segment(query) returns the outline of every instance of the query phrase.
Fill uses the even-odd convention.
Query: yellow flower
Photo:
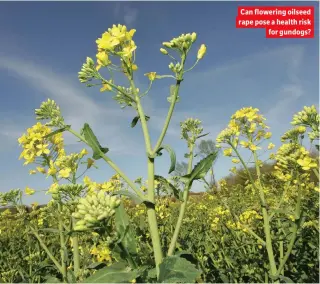
[[[274,148],[276,146],[272,143],[269,143],[268,148],[268,150],[270,150]]]
[[[80,158],[81,158],[86,155],[88,154],[88,153],[87,149],[84,149],[80,152],[79,157]]]
[[[227,148],[229,149],[225,149],[223,152],[224,156],[231,156],[232,154],[232,148]]]
[[[59,173],[60,177],[64,178],[68,178],[70,176],[71,170],[70,168],[65,168],[59,171]]]
[[[258,147],[254,144],[250,144],[249,147],[249,148],[251,151],[255,151],[259,149],[260,149],[262,148]]]
[[[112,89],[112,86],[111,85],[107,83],[103,83],[102,85],[102,89],[101,87],[100,92],[109,91],[113,90]],[[110,80],[110,83],[112,83],[112,80]]]
[[[40,167],[35,168],[39,171],[38,172],[45,174],[46,172],[46,170],[45,169],[41,167]]]
[[[102,248],[104,249],[100,250],[98,255],[97,256],[97,260],[100,262],[105,261],[109,262],[113,259],[111,259],[111,254],[109,249],[107,248]]]
[[[102,51],[96,54],[98,66],[96,68],[98,71],[102,66],[106,66],[110,64],[112,62],[109,59],[108,54],[106,52],[102,52]]]
[[[306,171],[311,169],[312,168],[316,168],[317,166],[317,165],[313,160],[311,157],[307,156],[305,157],[303,158],[305,159],[298,159],[297,162],[302,168],[302,169]]]
[[[48,144],[40,144],[35,147],[39,149],[36,153],[37,156],[41,156],[43,154],[49,154],[50,152],[50,151],[48,148],[47,150]]]
[[[271,132],[266,132],[264,136],[266,138],[264,139],[268,139],[271,138],[272,134]]]
[[[236,164],[240,163],[240,160],[236,159],[232,159],[232,162]]]
[[[38,173],[35,171],[37,170],[30,170],[29,173],[31,175]]]
[[[35,192],[36,191],[28,187],[26,187],[25,190],[25,194],[28,195],[33,195]]]
[[[156,72],[150,72],[143,75],[147,76],[150,81],[154,81],[156,77]]]
[[[202,44],[200,47],[199,51],[198,49],[197,59],[199,60],[203,58],[206,52],[206,45]]]
[[[244,148],[248,148],[249,147],[249,143],[246,141],[240,141],[240,143]]]
[[[84,184],[86,185],[90,185],[92,183],[91,179],[87,176],[86,175],[83,179]]]

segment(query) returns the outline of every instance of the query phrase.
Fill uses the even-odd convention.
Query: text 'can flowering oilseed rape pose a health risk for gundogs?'
[[[288,6],[284,7],[278,6],[265,6],[261,7],[257,6],[238,6],[238,13],[236,19],[236,28],[265,28],[267,38],[314,38],[314,6]]]

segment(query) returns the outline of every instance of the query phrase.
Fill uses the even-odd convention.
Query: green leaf
[[[176,160],[176,156],[174,150],[168,145],[164,145],[162,146],[158,149],[157,153],[159,153],[164,149],[168,152],[170,156],[171,164],[169,170],[169,174],[175,170]]]
[[[66,125],[66,126],[56,130],[47,135],[46,135],[42,138],[49,138],[57,134],[65,131],[69,129],[70,129],[71,125]]]
[[[200,276],[201,272],[197,270],[193,264],[185,259],[177,256],[169,256],[164,258],[162,263],[160,264],[159,269],[160,269],[159,280],[162,283],[178,283],[176,282],[185,283],[195,283],[196,279]]]
[[[131,254],[137,254],[137,248],[134,231],[133,231],[131,226],[130,225],[128,216],[122,203],[121,202],[120,206],[115,209],[115,225],[118,233],[120,233],[120,239],[121,239],[124,246],[128,251]]]
[[[135,116],[137,117],[134,117],[131,123],[131,128],[134,128],[136,125],[140,117],[139,116]]]
[[[131,123],[131,128],[134,128],[136,125],[140,118],[139,114],[138,116],[134,117]],[[146,115],[145,116],[146,121],[149,121],[150,117]]]
[[[50,276],[46,278],[46,282],[44,283],[61,283],[61,279],[60,281],[58,278],[51,276]]]
[[[111,194],[114,195],[121,195],[126,196],[130,198],[132,200],[137,204],[140,204],[144,202],[144,200],[143,200],[137,195],[127,190],[118,190],[120,191],[116,191]]]
[[[199,139],[206,136],[210,134],[211,133],[207,133],[200,135],[196,138]]]
[[[85,123],[83,128],[82,129],[81,133],[83,134],[85,139],[90,147],[92,148],[93,152],[93,156],[92,158],[96,160],[100,159],[102,154],[106,154],[109,150],[110,149],[106,148],[101,147],[101,146],[93,132],[89,125],[90,124]]]
[[[180,199],[179,190],[166,179],[164,177],[157,175],[155,175],[155,180],[159,181],[164,187],[166,187],[167,190],[172,192],[174,196],[178,199]]]
[[[105,267],[99,270],[93,275],[87,278],[82,282],[85,283],[125,283],[129,282],[137,277],[138,273],[136,271],[132,271],[129,267],[127,267],[125,263],[119,262],[117,263],[110,265],[112,266]]]
[[[197,260],[192,254],[192,253],[188,251],[182,250],[183,251],[179,251],[175,253],[175,255],[185,259],[195,265],[197,265],[198,261]]]
[[[106,264],[102,262],[93,262],[95,263],[91,263],[88,267],[87,265],[87,269],[94,269],[96,270],[101,269],[101,268],[106,266]]]
[[[196,165],[195,166],[190,174],[182,176],[180,179],[183,181],[192,183],[194,180],[198,180],[204,178],[208,172],[211,168],[214,161],[217,155],[216,156],[216,152],[213,152],[203,159]]]

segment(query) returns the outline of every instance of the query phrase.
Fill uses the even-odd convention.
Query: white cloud
[[[133,153],[136,142],[133,136],[127,136],[123,123],[123,119],[127,119],[128,125],[133,116],[132,112],[126,112],[120,111],[118,106],[110,107],[102,105],[92,99],[84,91],[86,88],[79,83],[68,78],[63,74],[57,74],[48,68],[29,61],[25,61],[20,59],[5,57],[0,57],[0,69],[6,69],[10,75],[17,76],[24,81],[41,94],[45,94],[38,103],[48,98],[54,99],[61,108],[65,121],[78,131],[83,126],[84,122],[88,122],[100,139],[101,143],[106,143],[114,153],[123,154]],[[2,128],[1,134],[9,138],[17,139],[16,135],[25,131],[26,127],[31,127],[25,123],[25,118],[21,118],[21,120],[13,122],[9,120],[6,124],[6,128]],[[75,138],[68,135],[66,140],[67,144],[78,144]],[[30,112],[30,116],[34,115]],[[110,95],[109,93],[103,95]]]
[[[125,25],[130,26],[134,25],[137,19],[138,15],[138,9],[132,7],[130,4],[126,3],[124,4],[120,2],[118,2],[115,4],[114,11],[114,17],[118,20],[120,17],[121,15],[121,21],[123,20]]]

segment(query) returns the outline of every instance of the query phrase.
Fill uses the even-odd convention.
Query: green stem
[[[60,203],[60,201],[58,201],[58,221],[58,225],[60,240],[60,249],[61,261],[61,265],[62,271],[63,281],[66,282],[68,281],[67,276],[67,264],[66,255],[65,238],[64,233],[63,222],[61,217],[62,211],[62,207]]]
[[[264,225],[264,229],[266,246],[270,268],[270,271],[272,275],[276,275],[277,271],[275,259],[273,251],[271,235],[269,220],[269,217],[266,208],[266,204],[263,190],[261,186],[260,179],[260,171],[259,166],[257,162],[257,156],[255,151],[254,153],[254,157],[258,178],[259,183],[259,187],[258,189],[251,174],[246,164],[237,150],[231,142],[229,144],[235,152],[242,164],[248,175],[253,188],[259,192],[260,201],[262,209]]]
[[[73,253],[74,267],[74,271],[75,277],[77,277],[80,270],[80,259],[79,242],[77,234],[72,237]],[[76,220],[72,217],[71,219],[73,228],[75,226]]]
[[[291,253],[296,240],[298,231],[300,227],[301,219],[301,189],[299,185],[298,190],[298,195],[295,212],[295,222],[293,226],[293,232],[291,237],[290,242],[288,246],[287,251],[282,260],[279,266],[277,273],[277,275],[280,275],[284,267],[284,266],[288,259]]]
[[[319,171],[317,169],[313,169],[313,171],[317,178],[319,179]]]
[[[172,116],[178,96],[180,88],[180,85],[183,79],[183,72],[182,72],[178,75],[177,79],[173,96],[172,95],[172,99],[168,112],[162,131],[152,153],[154,155],[155,155],[161,146],[168,129]],[[183,70],[186,58],[186,55],[182,55],[181,64],[181,70]]]
[[[176,245],[180,231],[185,213],[189,195],[189,191],[191,187],[191,186],[190,182],[185,188],[183,194],[183,202],[181,205],[178,218],[176,225],[175,230],[170,243],[168,251],[168,256],[174,255],[173,254],[175,250],[176,246]],[[188,171],[187,173],[190,174],[192,170],[193,154],[195,144],[191,144],[189,152]]]
[[[102,159],[109,164],[109,166],[115,170],[125,181],[134,191],[141,199],[145,199],[144,198],[143,194],[139,191],[134,183],[130,179],[110,158],[103,154],[101,154]],[[68,129],[68,131],[78,138],[83,142],[90,147],[90,146],[84,138],[85,137],[83,137],[72,129]]]
[[[269,261],[271,274],[274,275],[277,273],[277,269],[273,250],[271,232],[269,217],[266,207],[266,202],[263,189],[261,183],[261,181],[260,176],[261,178],[260,168],[258,162],[258,158],[256,152],[253,153],[254,157],[255,164],[257,175],[257,177],[259,185],[259,193],[262,210],[264,223],[264,229],[266,241],[266,245]]]
[[[140,117],[143,132],[147,154],[148,178],[148,201],[151,202],[147,204],[147,213],[150,232],[151,239],[152,241],[155,260],[157,274],[157,278],[159,278],[159,272],[160,274],[159,266],[162,262],[163,256],[160,238],[157,221],[155,207],[154,177],[155,172],[154,165],[154,158],[150,157],[152,150],[151,143],[147,123],[141,102],[138,94],[135,94],[137,103],[137,110]],[[130,81],[131,87],[134,91],[136,90],[135,85],[132,79]]]
[[[32,232],[39,242],[40,245],[44,250],[55,265],[61,274],[63,270],[61,265],[60,265],[58,261],[53,255],[43,241],[37,231],[32,228],[30,228]]]

